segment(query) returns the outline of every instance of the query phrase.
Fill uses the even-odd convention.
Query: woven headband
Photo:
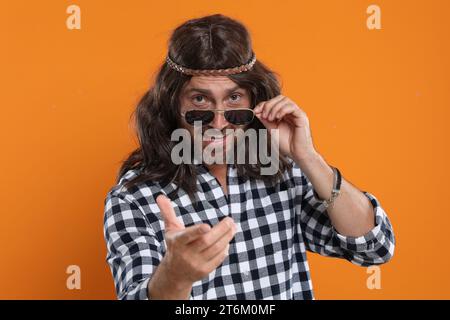
[[[256,56],[254,53],[249,62],[240,66],[224,69],[202,69],[204,70],[196,69],[190,69],[180,65],[176,63],[167,56],[166,61],[169,66],[173,69],[181,73],[188,75],[199,76],[197,75],[218,76],[236,74],[250,70],[256,62]]]

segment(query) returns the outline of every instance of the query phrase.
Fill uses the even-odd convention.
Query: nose
[[[210,126],[216,129],[221,130],[224,128],[229,124],[225,118],[223,112],[215,112],[215,115],[213,120]]]

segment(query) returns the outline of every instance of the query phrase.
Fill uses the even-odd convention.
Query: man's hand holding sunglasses
[[[313,144],[309,122],[309,120],[305,112],[298,107],[297,104],[287,97],[279,95],[267,101],[260,102],[254,109],[255,116],[261,121],[268,130],[275,129],[279,129],[279,143],[280,153],[284,154],[292,159],[299,161],[306,159],[317,154]]]

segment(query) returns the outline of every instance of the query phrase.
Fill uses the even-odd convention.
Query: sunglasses
[[[181,114],[185,119],[188,124],[193,125],[195,121],[201,121],[203,126],[210,124],[214,119],[216,112],[223,113],[224,117],[226,121],[234,125],[248,125],[253,121],[254,117],[254,112],[252,109],[244,108],[239,108],[237,109],[215,110],[198,110],[200,109],[190,110]]]

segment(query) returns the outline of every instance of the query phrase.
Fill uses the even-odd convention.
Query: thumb
[[[173,208],[170,199],[169,199],[165,196],[161,194],[156,199],[157,204],[161,212],[162,218],[163,216],[166,231],[173,230],[180,230],[185,229],[185,227],[182,222],[179,221]]]

